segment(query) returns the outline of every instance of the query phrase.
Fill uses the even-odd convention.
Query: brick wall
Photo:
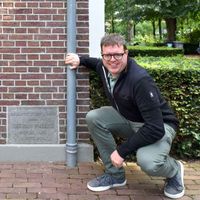
[[[58,107],[59,113],[59,131],[60,143],[66,143],[66,83],[66,67],[64,64],[64,56],[66,52],[66,31],[67,21],[66,23],[67,0],[1,0],[0,3],[0,144],[5,144],[7,136],[7,108],[10,106],[54,106]],[[85,122],[85,117],[86,113],[89,109],[89,87],[88,72],[84,67],[77,70],[77,131],[79,140],[89,140],[89,134]],[[88,54],[89,38],[88,31],[88,0],[77,0],[77,52],[80,54]]]

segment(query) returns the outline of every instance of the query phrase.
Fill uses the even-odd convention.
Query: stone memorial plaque
[[[58,142],[58,112],[56,107],[8,107],[8,144],[57,144]]]

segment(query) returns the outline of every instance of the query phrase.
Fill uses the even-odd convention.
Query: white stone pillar
[[[99,57],[101,56],[100,47],[100,41],[103,36],[104,36],[105,32],[105,4],[104,0],[89,0],[89,44],[89,55],[92,57]]]

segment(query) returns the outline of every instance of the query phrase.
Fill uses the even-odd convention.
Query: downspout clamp
[[[66,147],[66,155],[67,153],[66,160],[66,164],[70,167],[75,167],[77,164],[77,148],[78,148],[76,136],[76,71],[69,68],[71,67],[67,66],[67,129],[66,140],[67,138]],[[74,53],[76,52],[76,0],[67,0],[67,52]]]

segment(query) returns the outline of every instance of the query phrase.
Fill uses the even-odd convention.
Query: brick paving
[[[28,163],[0,163],[0,200],[6,199],[25,200],[33,199],[48,200],[165,200],[169,199],[163,196],[163,188],[164,182],[163,178],[157,177],[151,177],[142,172],[138,166],[134,163],[126,163],[125,166],[127,176],[127,185],[123,187],[113,189],[103,192],[92,192],[87,189],[86,186],[87,181],[103,173],[103,166],[99,163],[80,163],[76,168],[71,168],[65,165],[65,163],[30,162]],[[180,200],[200,200],[200,161],[196,161],[192,162],[183,162],[185,167],[185,179],[186,195]]]

